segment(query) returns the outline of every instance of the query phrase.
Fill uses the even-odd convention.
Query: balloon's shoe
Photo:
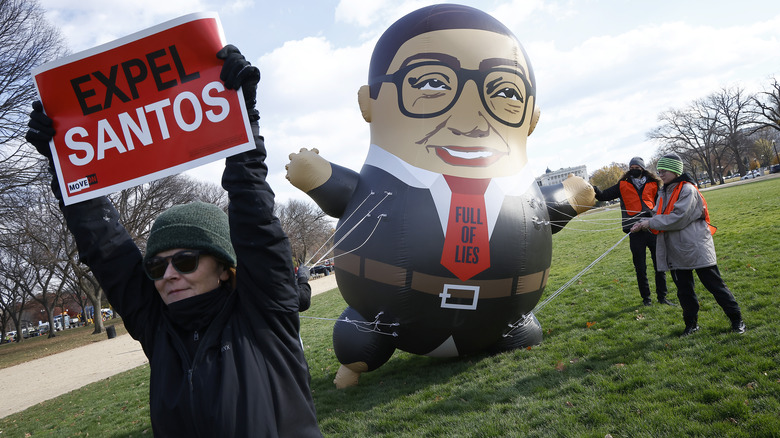
[[[347,365],[341,365],[333,381],[337,388],[337,389],[341,389],[358,385],[359,378],[362,372],[367,371],[367,365],[363,362],[358,362]]]

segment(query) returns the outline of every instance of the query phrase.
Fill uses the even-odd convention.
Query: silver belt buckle
[[[443,291],[439,295],[442,299],[440,307],[443,308],[466,310],[476,310],[479,294],[479,286],[444,284]],[[449,303],[448,299],[453,297],[450,291],[469,291],[473,293],[472,302],[468,304]]]

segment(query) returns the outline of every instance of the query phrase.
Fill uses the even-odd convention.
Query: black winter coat
[[[265,150],[262,137],[255,134],[257,149],[227,159],[222,182],[230,197],[229,215],[232,240],[237,257],[237,288],[227,298],[223,307],[200,336],[193,356],[188,352],[185,337],[193,335],[172,322],[152,281],[143,273],[141,252],[119,221],[118,212],[105,197],[62,207],[69,228],[76,238],[81,260],[90,267],[133,338],[139,341],[150,362],[150,415],[155,436],[220,437],[321,437],[309,386],[310,378],[299,336],[299,301],[289,242],[277,218],[273,216],[274,194],[266,182]]]

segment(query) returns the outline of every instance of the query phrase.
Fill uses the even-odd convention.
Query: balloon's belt
[[[487,280],[468,280],[462,281],[454,277],[441,277],[413,271],[400,267],[348,253],[344,253],[337,256],[336,268],[356,276],[381,283],[402,288],[409,286],[414,290],[440,296],[445,288],[461,287],[465,290],[479,290],[479,298],[499,298],[539,291],[546,286],[550,270],[549,268],[535,273],[507,278]]]

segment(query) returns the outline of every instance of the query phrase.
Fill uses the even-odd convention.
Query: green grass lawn
[[[302,336],[311,372],[313,393],[322,430],[327,437],[387,436],[392,437],[621,437],[780,437],[780,351],[778,331],[778,254],[780,250],[780,177],[705,192],[713,222],[719,229],[715,237],[720,270],[741,306],[748,331],[744,336],[730,333],[730,323],[706,289],[696,287],[702,304],[699,316],[700,331],[690,337],[679,338],[683,325],[680,307],[641,306],[627,240],[536,314],[546,335],[541,346],[494,355],[486,354],[454,359],[429,358],[398,352],[383,367],[362,376],[358,387],[336,390],[332,381],[339,364],[332,351],[332,320],[302,319]],[[148,414],[148,369],[147,365],[89,386],[0,420],[0,436],[151,436]],[[553,266],[544,298],[551,294],[624,236],[617,225],[620,212],[610,211],[585,215],[554,236]],[[307,317],[337,318],[346,305],[336,290],[315,297]],[[674,285],[669,277],[670,299],[676,302]]]

